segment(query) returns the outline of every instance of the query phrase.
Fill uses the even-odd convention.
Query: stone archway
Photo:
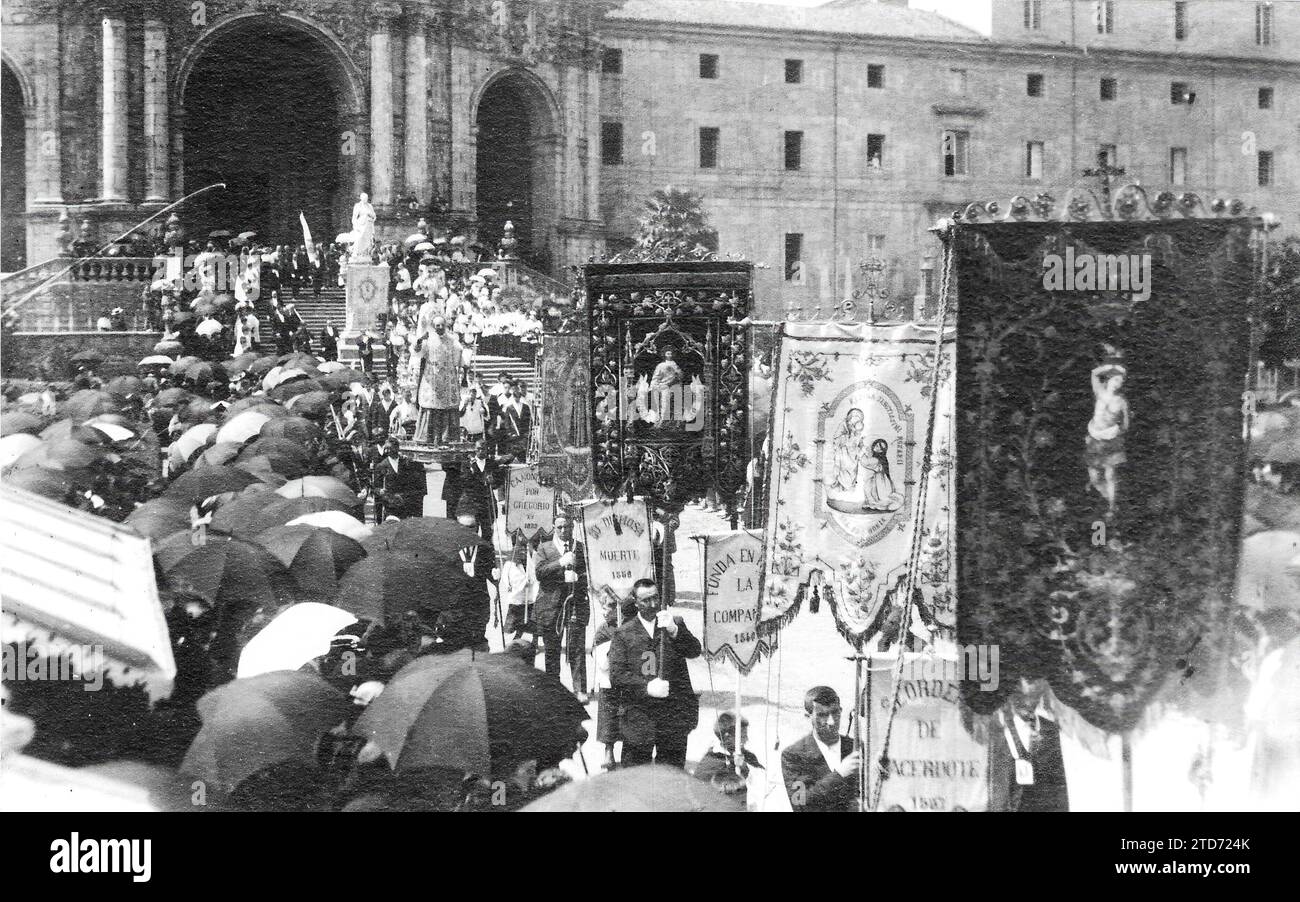
[[[11,272],[24,268],[28,262],[26,257],[27,157],[27,129],[26,114],[28,107],[26,93],[18,72],[5,60],[2,67],[2,81],[0,85],[0,116],[2,120],[2,133],[0,137],[0,271]]]
[[[479,240],[493,250],[501,240],[504,223],[508,220],[514,223],[518,256],[531,265],[546,272],[553,267],[556,256],[556,215],[559,192],[558,177],[558,108],[551,93],[542,82],[526,70],[508,68],[485,81],[475,101],[476,168],[475,172],[476,208]]]
[[[255,230],[270,244],[300,242],[298,211],[305,213],[316,241],[329,241],[347,219],[348,203],[364,178],[364,140],[357,128],[361,110],[359,76],[341,48],[312,24],[290,17],[255,14],[231,19],[203,37],[181,62],[176,88],[180,145],[180,194],[217,182],[225,182],[228,188],[197,198],[184,218],[196,237],[214,229]]]

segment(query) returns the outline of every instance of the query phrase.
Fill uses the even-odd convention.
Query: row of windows
[[[1170,82],[1170,103],[1177,105],[1194,103],[1196,95],[1187,82]],[[1102,77],[1099,82],[1099,98],[1104,101],[1117,100],[1118,92],[1118,80],[1113,77]],[[1045,77],[1039,73],[1028,73],[1026,83],[1026,95],[1032,97],[1043,97],[1045,90]],[[1274,105],[1274,89],[1270,85],[1257,88],[1257,105],[1260,110],[1271,110]]]
[[[807,280],[808,274],[804,258],[804,233],[784,233],[784,280],[796,284],[804,284]],[[885,257],[886,234],[867,234],[866,249],[868,259],[881,259]]]
[[[715,80],[720,78],[720,57],[716,54],[698,54],[698,74],[701,79]],[[602,73],[616,75],[623,73],[623,50],[615,48],[609,48],[604,51],[602,57]],[[799,84],[804,82],[804,61],[800,59],[784,59],[784,81],[790,84]],[[884,88],[885,65],[881,64],[867,64],[868,88]]]
[[[970,175],[970,133],[964,130],[946,130],[941,134],[940,159],[943,175],[947,177]],[[624,138],[622,122],[606,121],[602,123],[601,145],[602,161],[605,165],[621,165],[624,161]],[[719,167],[720,131],[719,127],[700,127],[698,131],[698,169],[714,169]],[[804,132],[788,130],[783,133],[782,160],[785,171],[800,171],[803,167]],[[1042,179],[1045,144],[1041,141],[1026,142],[1024,176],[1030,179]],[[882,134],[868,134],[866,144],[867,166],[872,169],[884,169],[886,164],[886,136]],[[1173,186],[1185,184],[1187,169],[1187,149],[1182,147],[1170,148],[1168,179]],[[1257,151],[1257,182],[1262,187],[1273,185],[1273,151]],[[1116,145],[1104,144],[1097,151],[1098,165],[1113,168],[1119,167]]]
[[[1255,44],[1259,46],[1270,46],[1275,42],[1273,2],[1256,2],[1254,6]],[[1093,0],[1093,19],[1097,34],[1114,34],[1116,19],[1116,3],[1112,0]],[[1186,40],[1189,33],[1187,0],[1172,0],[1173,34],[1175,40]],[[1042,27],[1042,0],[1023,0],[1024,28],[1039,31]]]

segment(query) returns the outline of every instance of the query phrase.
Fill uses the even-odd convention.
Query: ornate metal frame
[[[1207,207],[1201,196],[1193,192],[1178,194],[1168,190],[1159,191],[1152,198],[1144,187],[1134,182],[1120,187],[1108,201],[1089,187],[1072,187],[1066,194],[1063,206],[1058,210],[1055,197],[1046,193],[1038,193],[1032,199],[1020,193],[1009,199],[1005,212],[997,201],[970,203],[952,214],[952,220],[961,223],[1071,221],[1075,222],[1138,221],[1209,218],[1236,218],[1253,215],[1256,211],[1240,199],[1215,198]]]
[[[712,425],[703,438],[646,441],[632,435],[620,418],[607,425],[598,418],[593,404],[593,472],[598,491],[606,495],[639,494],[673,507],[715,488],[732,511],[744,486],[749,449],[748,425],[749,340],[743,323],[752,308],[752,263],[691,261],[643,263],[594,263],[584,266],[575,295],[575,306],[589,309],[592,393],[597,396],[618,384],[622,364],[645,350],[647,339],[694,323],[695,345],[703,334],[703,346],[692,350],[703,357],[712,393],[708,418]],[[660,319],[659,328],[645,329],[647,319]]]

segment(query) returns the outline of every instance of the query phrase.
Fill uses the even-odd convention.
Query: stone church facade
[[[136,0],[5,0],[4,12],[6,270],[56,255],[64,212],[74,225],[88,219],[101,241],[207,183],[227,182],[187,205],[183,217],[196,228],[256,229],[277,241],[294,241],[300,209],[319,241],[345,230],[356,194],[368,191],[384,238],[402,237],[430,210],[495,245],[506,218],[516,222],[525,259],[550,272],[627,242],[646,194],[668,183],[700,192],[725,254],[756,260],[764,316],[813,315],[818,306],[866,287],[902,314],[933,286],[935,250],[925,228],[964,202],[1045,191],[1060,199],[1100,157],[1146,186],[1234,197],[1287,217],[1297,206],[1300,4],[1218,0],[1139,4],[1065,0],[995,0],[991,38],[891,0],[835,0],[811,10],[704,0]]]

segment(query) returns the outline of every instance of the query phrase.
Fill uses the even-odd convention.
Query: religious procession
[[[12,811],[202,812],[1207,812],[1300,810],[1300,322],[1294,294],[1300,251],[1259,196],[1126,173],[1106,151],[1047,190],[1040,142],[1030,140],[1023,186],[1004,198],[944,190],[894,234],[854,234],[850,256],[816,251],[812,226],[790,225],[775,246],[751,244],[745,204],[706,179],[651,189],[608,236],[585,232],[604,214],[595,172],[625,165],[622,126],[591,106],[547,134],[543,100],[550,19],[514,25],[502,3],[473,52],[515,61],[474,94],[476,147],[456,148],[443,189],[420,181],[431,43],[390,23],[374,34],[369,177],[330,158],[331,194],[282,192],[232,166],[233,175],[73,227],[65,208],[45,262],[4,272],[0,431],[0,636],[4,652],[0,807]],[[638,36],[664,26],[763,40],[733,7],[748,7],[772,33],[900,37],[981,49],[1011,12],[1032,32],[1042,3],[998,3],[989,39],[906,3],[839,1],[797,12],[774,4],[632,0],[603,11],[613,38],[590,62],[593,85],[622,77]],[[942,179],[967,175],[970,153],[965,68],[937,102]],[[801,130],[782,133],[783,173],[812,167]],[[718,128],[699,128],[697,169],[718,169]],[[719,53],[690,57],[692,80],[719,81]],[[870,134],[870,170],[886,170],[885,137]],[[783,86],[804,84],[804,59],[785,59]],[[886,242],[905,242],[921,266],[899,266]],[[196,173],[218,172],[205,151],[186,148]],[[456,101],[470,67],[438,83]],[[455,171],[463,155],[478,160],[479,182]],[[566,28],[595,27],[561,2]],[[863,64],[863,91],[886,83]],[[269,35],[278,16],[255,13]]]

